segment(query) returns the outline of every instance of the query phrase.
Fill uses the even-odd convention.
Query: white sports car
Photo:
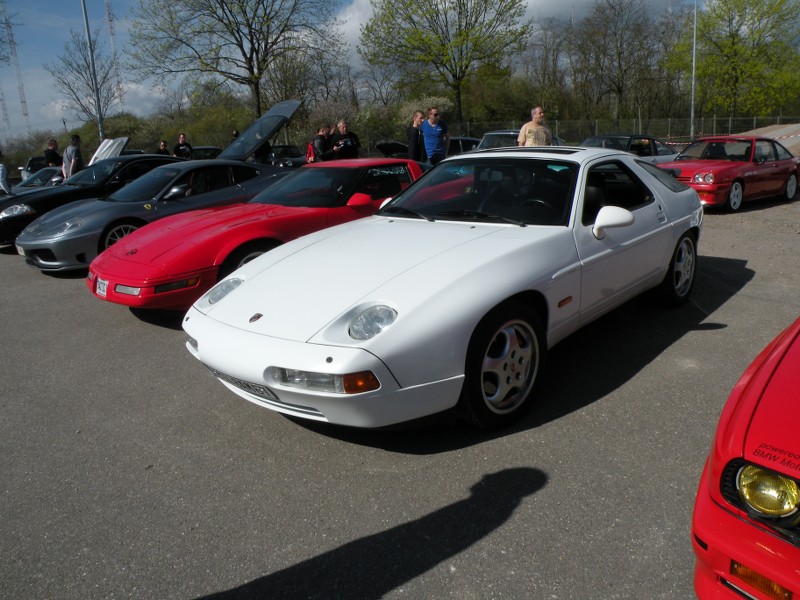
[[[448,158],[383,206],[377,215],[314,233],[274,249],[232,273],[197,301],[185,316],[183,327],[190,337],[186,347],[230,390],[257,405],[297,417],[359,427],[381,427],[456,408],[463,418],[482,427],[501,427],[520,417],[533,401],[549,348],[577,329],[645,290],[654,288],[668,304],[684,304],[692,291],[703,212],[696,192],[663,171],[624,152],[597,148],[502,148]]]

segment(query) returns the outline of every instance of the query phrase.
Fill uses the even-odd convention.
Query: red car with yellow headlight
[[[737,211],[745,201],[767,198],[783,197],[788,201],[794,199],[800,174],[800,158],[794,156],[781,144],[773,139],[748,136],[720,136],[702,138],[692,141],[672,162],[660,163],[659,167],[672,171],[679,180],[695,188],[703,205],[724,207],[731,211]]]
[[[789,600],[800,596],[800,318],[767,346],[748,368],[734,388],[723,410],[713,444],[700,481],[692,523],[692,541],[697,560],[694,578],[695,591],[700,599],[747,598]]]

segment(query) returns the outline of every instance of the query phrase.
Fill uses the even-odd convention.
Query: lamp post
[[[694,139],[694,120],[695,98],[695,80],[696,58],[696,43],[697,21],[697,0],[694,0],[694,15],[693,34],[692,57],[692,69],[691,90],[690,113],[690,138]]]
[[[105,139],[102,111],[96,73],[94,55],[90,32],[85,0],[81,0],[87,42],[90,61],[90,65],[92,84],[94,91],[97,113],[99,136],[100,143]]]

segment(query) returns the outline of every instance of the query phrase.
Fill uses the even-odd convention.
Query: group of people
[[[427,109],[427,120],[425,114],[421,109],[414,112],[411,125],[407,129],[408,158],[421,162],[430,162],[433,166],[446,157],[450,139],[449,131],[446,122],[442,120],[438,107],[433,106]]]
[[[307,158],[308,162],[326,161],[340,159],[351,159],[359,157],[360,141],[357,135],[348,129],[347,120],[340,119],[335,127],[328,124],[321,125],[312,139],[307,152]]]
[[[427,116],[421,109],[414,112],[411,125],[407,128],[407,137],[408,157],[419,162],[429,162],[434,165],[446,158],[450,137],[446,122],[442,120],[438,107],[434,106],[427,109]],[[543,124],[544,118],[544,109],[540,106],[536,106],[531,111],[531,120],[522,126],[517,140],[518,146],[548,146],[552,144],[552,135],[549,129]]]
[[[153,152],[156,154],[165,155],[169,156],[170,154],[176,157],[189,159],[191,158],[193,149],[187,140],[185,133],[181,132],[178,137],[178,142],[175,144],[171,153],[170,152],[167,146],[167,141],[162,139],[159,144],[159,148]]]

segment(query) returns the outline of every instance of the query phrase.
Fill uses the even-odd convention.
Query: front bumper
[[[98,255],[98,246],[101,232],[99,230],[94,232],[88,232],[78,237],[71,237],[32,239],[24,235],[20,235],[15,242],[18,253],[24,257],[27,264],[43,271],[68,271],[88,268],[89,264]]]
[[[727,184],[699,185],[697,184],[689,184],[697,191],[700,201],[705,206],[723,206],[727,204],[728,196],[731,185]]]
[[[139,278],[135,279],[121,275],[117,272],[108,272],[91,264],[86,282],[87,288],[99,299],[135,308],[171,310],[186,310],[204,293],[216,283],[218,270],[216,267],[204,271],[167,277]],[[168,291],[161,291],[169,286],[175,288]]]
[[[731,572],[731,564],[734,560],[793,593],[793,598],[800,598],[800,549],[739,515],[729,511],[717,504],[709,493],[707,473],[704,469],[697,495],[692,523],[692,543],[696,558],[694,577],[695,590],[699,599],[723,599],[740,600],[745,596],[738,589],[756,599],[767,597]]]
[[[376,356],[361,348],[313,344],[274,338],[250,332],[220,323],[191,308],[184,319],[183,328],[191,338],[186,348],[211,371],[229,389],[246,400],[265,408],[301,418],[355,427],[374,428],[397,424],[434,414],[452,408],[458,400],[463,382],[463,375],[401,388],[387,366]],[[267,369],[272,366],[319,373],[344,374],[371,371],[380,382],[380,389],[358,394],[341,394],[306,390],[279,384],[267,376]]]

